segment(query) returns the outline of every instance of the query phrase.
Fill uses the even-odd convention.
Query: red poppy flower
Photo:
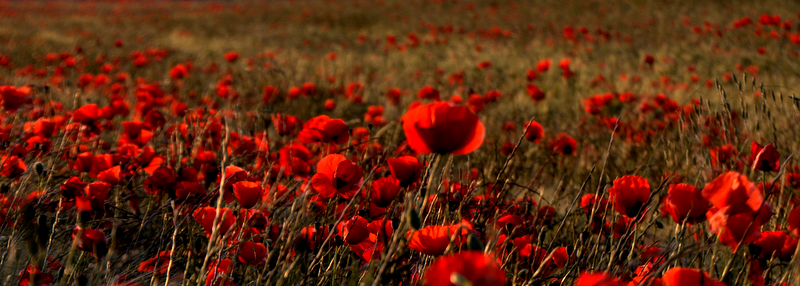
[[[227,259],[218,259],[214,261],[208,266],[207,270],[208,272],[206,276],[206,286],[230,286],[234,285],[232,280],[228,275],[232,274],[233,268],[230,259],[226,258]]]
[[[201,224],[207,237],[212,235],[215,217],[217,214],[217,209],[213,207],[204,207],[196,210],[193,215],[195,220],[196,221]],[[222,235],[227,233],[235,223],[235,218],[233,214],[233,211],[227,208],[221,208],[219,211],[218,228],[219,228],[218,232]]]
[[[18,88],[11,86],[0,86],[0,99],[2,103],[4,109],[9,112],[14,112],[23,105],[32,103],[32,98],[30,97],[31,89],[27,86]]]
[[[440,92],[432,87],[430,86],[425,86],[421,88],[417,94],[417,97],[421,99],[432,99],[436,101],[440,101]]]
[[[233,184],[233,191],[241,207],[248,209],[256,205],[263,194],[264,191],[259,182],[240,181]]]
[[[650,186],[647,180],[638,176],[632,175],[625,175],[625,176],[615,179],[611,188],[609,188],[610,198],[616,211],[621,214],[631,218],[636,217],[642,211],[650,196]]]
[[[762,232],[759,238],[753,243],[760,258],[767,260],[770,260],[773,256],[784,261],[790,261],[795,252],[796,248],[798,244],[798,240],[790,237],[788,233],[784,231],[770,231],[768,232]]]
[[[562,154],[567,156],[571,155],[576,154],[577,148],[577,141],[565,133],[559,133],[556,137],[556,139],[550,142],[550,149],[554,152],[558,152]]]
[[[526,90],[528,94],[534,102],[538,102],[542,100],[546,97],[546,94],[535,84],[526,84]]]
[[[505,285],[506,275],[495,259],[486,255],[482,252],[478,251],[464,251],[462,252],[437,258],[425,271],[424,281],[423,285],[427,286],[450,285],[474,285],[497,286]]]
[[[297,117],[286,115],[282,115],[279,113],[271,116],[272,124],[274,125],[277,132],[279,136],[294,135],[296,126],[301,122]]]
[[[325,115],[320,115],[309,120],[304,124],[302,129],[298,135],[298,140],[303,143],[327,143],[344,144],[348,142],[349,138],[349,129],[342,119],[331,119]]]
[[[668,286],[700,285],[717,286],[725,286],[726,284],[712,279],[703,271],[696,269],[678,267],[674,267],[665,272],[662,277],[663,285]]]
[[[420,177],[422,170],[422,165],[416,157],[410,156],[402,156],[400,157],[387,159],[390,171],[393,177],[399,181],[399,185],[403,187],[407,187],[415,182]]]
[[[762,146],[756,142],[752,142],[751,146],[752,154],[752,169],[767,172],[777,172],[779,169],[779,163],[780,155],[774,147],[772,143],[767,144],[766,146]]]
[[[796,207],[790,211],[788,215],[787,222],[787,227],[791,234],[796,237],[800,237],[800,207]]]
[[[101,118],[101,112],[99,107],[95,104],[89,104],[80,107],[73,112],[73,120],[81,123],[87,125],[93,125],[95,121]]]
[[[436,256],[444,253],[451,240],[451,237],[456,236],[455,243],[459,244],[465,241],[467,235],[475,230],[470,222],[463,220],[459,224],[440,226],[428,226],[413,232],[410,231],[406,234],[409,235],[409,248],[424,254]]]
[[[121,173],[121,167],[119,166],[115,166],[103,171],[98,173],[97,175],[97,179],[101,181],[105,182],[111,185],[118,185],[120,181]]]
[[[267,249],[265,245],[261,243],[255,243],[252,241],[245,241],[241,246],[239,250],[238,258],[240,262],[250,265],[256,265],[263,264],[266,260]]]
[[[348,199],[352,198],[360,188],[363,182],[363,172],[362,168],[342,155],[338,154],[331,154],[320,160],[317,165],[317,173],[312,177],[311,182],[312,187],[324,198],[332,198],[337,195],[343,198]]]
[[[73,229],[72,236],[73,242],[77,249],[90,252],[98,259],[102,259],[107,252],[105,235],[100,229],[88,229],[77,226]]]
[[[540,60],[537,64],[537,71],[540,73],[545,72],[550,69],[551,61],[550,59],[546,59],[544,60]]]
[[[50,273],[43,273],[35,266],[31,264],[19,273],[20,280],[18,286],[27,286],[29,285],[34,286],[47,286],[52,285],[53,277]]]
[[[156,256],[149,259],[140,263],[138,269],[139,272],[154,272],[158,274],[162,274],[166,272],[168,268],[171,258],[171,251],[160,251]]]
[[[372,189],[370,195],[372,203],[379,207],[387,207],[392,203],[399,193],[401,188],[398,180],[392,177],[385,177],[372,182]]]
[[[734,172],[727,172],[719,176],[706,185],[702,191],[702,196],[714,205],[717,209],[727,209],[729,213],[755,212],[760,209],[764,201],[760,190],[744,175]]]
[[[544,131],[541,125],[537,122],[532,120],[533,121],[530,121],[529,125],[525,134],[525,137],[528,141],[532,142],[539,143],[541,138],[544,136]]]
[[[419,106],[409,111],[402,117],[403,123],[403,129],[408,143],[413,150],[419,153],[428,154],[432,153],[465,155],[471,153],[482,145],[485,135],[485,127],[478,117],[471,112],[467,107],[457,106],[447,102],[436,102]]]
[[[583,272],[574,282],[573,286],[621,286],[625,285],[616,278],[606,273],[601,272],[595,273]]]
[[[237,52],[233,51],[230,51],[224,54],[224,58],[229,62],[234,62],[239,58],[239,54]]]
[[[77,196],[81,195],[84,189],[89,183],[82,182],[78,176],[72,176],[62,183],[59,188],[62,195],[63,196],[68,199],[71,199]]]
[[[0,160],[2,163],[2,168],[0,171],[0,175],[7,177],[16,177],[27,171],[27,167],[23,160],[16,156],[3,156]]]
[[[367,222],[366,218],[359,216],[355,216],[350,219],[340,222],[336,227],[338,232],[337,235],[341,237],[344,242],[351,245],[357,244],[365,239],[369,236],[368,222]]]
[[[674,184],[669,186],[668,195],[665,200],[665,207],[667,212],[673,219],[677,223],[681,223],[685,220],[689,223],[699,223],[705,220],[705,215],[711,205],[702,195],[699,189],[691,185],[682,183],[680,184]]]

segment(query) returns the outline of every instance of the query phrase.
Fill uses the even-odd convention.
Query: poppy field
[[[800,91],[800,3],[785,1],[587,1],[381,0],[288,1],[160,1],[0,2],[0,285],[459,285],[609,285],[800,285],[800,164],[794,154],[800,150]]]

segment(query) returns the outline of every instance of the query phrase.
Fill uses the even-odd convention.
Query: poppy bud
[[[411,209],[409,215],[409,221],[410,225],[413,229],[417,230],[421,228],[421,220],[418,213],[415,209]]]
[[[40,162],[36,162],[34,165],[34,169],[37,174],[37,175],[42,176],[42,175],[44,171],[44,167],[43,163]]]
[[[482,243],[475,234],[470,234],[468,238],[468,248],[469,250],[482,251],[484,250],[484,247]]]

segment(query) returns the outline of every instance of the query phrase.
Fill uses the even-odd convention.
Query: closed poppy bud
[[[401,188],[397,179],[390,177],[385,177],[372,182],[372,189],[370,195],[372,203],[379,207],[386,207],[390,205],[394,200],[397,196]]]
[[[410,156],[403,156],[396,158],[391,158],[387,160],[392,176],[399,181],[399,185],[403,187],[407,187],[415,182],[420,177],[422,170],[422,165],[416,157]]]
[[[324,198],[331,198],[335,196],[339,196],[346,199],[352,198],[360,188],[363,182],[363,172],[362,168],[342,155],[338,154],[332,154],[323,158],[317,165],[317,173],[311,178],[311,187],[315,190]]]
[[[38,176],[42,176],[44,172],[44,166],[42,162],[38,162],[38,160],[34,165],[34,169],[36,173]]]
[[[767,144],[766,146],[762,146],[756,142],[752,142],[751,146],[752,154],[752,170],[757,170],[767,172],[777,172],[779,169],[779,163],[780,155],[774,147],[772,143]]]
[[[448,102],[437,102],[422,105],[408,111],[402,118],[404,132],[409,145],[414,151],[424,154],[432,153],[466,155],[476,150],[482,145],[485,135],[485,127],[478,117],[470,111],[467,107],[454,105]]]
[[[436,259],[425,271],[424,281],[423,285],[427,286],[442,285],[474,285],[497,286],[505,285],[506,274],[497,262],[495,258],[488,256],[481,251],[463,251],[452,255],[444,256]]]
[[[261,197],[263,193],[263,189],[258,182],[241,181],[233,184],[233,191],[239,203],[242,208],[250,208],[256,205]]]
[[[647,180],[638,176],[632,175],[627,175],[614,180],[613,185],[609,190],[611,200],[617,212],[628,217],[637,217],[649,199],[650,193],[650,186]]]

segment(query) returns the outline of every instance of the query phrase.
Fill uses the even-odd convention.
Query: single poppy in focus
[[[467,285],[500,286],[505,285],[506,273],[498,264],[496,260],[480,251],[465,251],[454,254],[437,258],[425,271],[424,281],[423,285],[427,286],[450,285]]]
[[[780,155],[771,142],[765,146],[762,146],[756,142],[752,142],[751,146],[752,154],[752,170],[757,170],[767,172],[776,172],[779,170],[780,162]]]
[[[362,168],[342,155],[338,154],[331,154],[320,160],[317,165],[317,173],[311,178],[311,187],[315,190],[324,198],[332,198],[338,195],[343,198],[348,199],[352,198],[360,188],[363,182],[363,172]]]
[[[400,157],[387,159],[390,171],[393,177],[398,180],[401,187],[407,187],[415,182],[420,177],[422,170],[422,165],[416,157],[410,156],[402,156]]]
[[[401,187],[398,180],[392,177],[386,177],[373,181],[370,195],[372,203],[379,207],[386,207],[390,205],[395,199],[398,195],[400,191]]]
[[[611,188],[609,187],[610,199],[613,204],[616,211],[625,216],[632,218],[637,216],[642,211],[650,196],[650,186],[647,180],[638,176],[632,175],[625,175],[625,176],[615,179]]]
[[[454,105],[448,102],[437,102],[422,105],[410,110],[402,117],[404,133],[411,148],[418,153],[427,154],[431,153],[465,155],[474,151],[482,145],[485,135],[485,127],[478,117],[470,111],[467,107]]]

